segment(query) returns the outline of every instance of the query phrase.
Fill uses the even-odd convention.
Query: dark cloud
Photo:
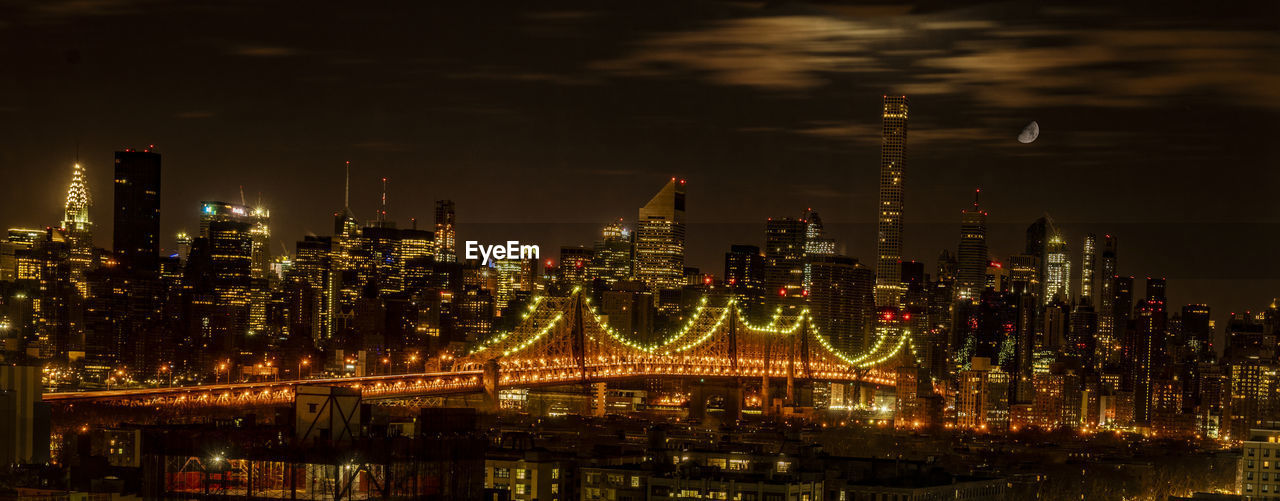
[[[296,48],[272,46],[241,46],[233,49],[231,53],[236,55],[254,57],[282,57],[298,55],[301,52]]]

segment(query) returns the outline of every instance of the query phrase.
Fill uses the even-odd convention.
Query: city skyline
[[[1174,0],[1156,6],[1077,1],[869,3],[863,0],[699,0],[440,3],[399,0],[373,4],[143,0],[0,1],[0,173],[0,353],[0,499],[454,499],[474,501],[1000,499],[1258,500],[1280,495],[1280,336],[1280,210],[1273,202],[1280,157],[1280,3],[1211,4]]]
[[[541,222],[518,224],[506,222],[466,223],[464,206],[464,220],[456,225],[459,240],[493,240],[513,235],[524,241],[534,242],[549,250],[563,246],[590,245],[608,221],[567,223]],[[721,277],[721,257],[731,244],[759,245],[764,243],[765,224],[771,218],[788,217],[794,214],[765,215],[761,221],[728,224],[709,222],[694,224],[686,245],[685,265]],[[1213,320],[1224,323],[1232,314],[1262,311],[1275,297],[1255,297],[1247,293],[1226,294],[1178,287],[1186,282],[1199,283],[1200,279],[1141,272],[1144,263],[1133,264],[1131,254],[1120,260],[1119,276],[1132,276],[1137,280],[1152,277],[1170,279],[1175,283],[1171,304],[1207,304],[1213,307]],[[1100,232],[1098,228],[1115,228],[1121,231],[1105,231],[1125,240],[1127,253],[1152,242],[1135,241],[1122,231],[1128,228],[1139,229],[1138,235],[1154,233],[1149,225],[1132,223],[1113,225],[1055,224],[1064,237],[1068,262],[1072,265],[1065,283],[1069,288],[1079,287],[1083,268],[1082,247],[1089,236]],[[869,266],[874,264],[874,223],[843,224],[826,222],[826,233],[832,237],[838,253],[852,257]],[[187,210],[161,216],[161,228],[180,227],[172,234],[160,233],[160,254],[167,255],[181,252],[180,234],[200,234],[200,218],[206,204],[213,200],[239,200],[244,194],[242,186],[235,196],[191,201]],[[940,242],[944,249],[954,254],[962,243],[954,235],[955,230],[965,228],[964,217],[956,217],[955,221],[908,225],[907,248],[927,246],[919,242]],[[1003,262],[1020,253],[1026,226],[1018,222],[987,223],[988,249],[992,260]],[[112,217],[100,218],[110,198],[94,195],[90,188],[90,198],[95,198],[89,209],[93,245],[109,249],[114,245],[111,238]],[[294,244],[306,236],[335,234],[332,230],[313,232],[293,236],[276,229],[270,237],[271,255],[293,254]],[[407,227],[413,218],[426,230],[435,229],[427,217],[399,213],[393,204],[386,217],[388,221]],[[87,177],[92,185],[93,174],[82,162],[72,164],[72,190],[80,190]],[[378,225],[382,200],[379,183],[370,218],[355,217],[359,226]],[[920,256],[905,255],[903,260],[925,262],[927,274],[934,275],[938,254],[926,251]],[[57,227],[64,217],[48,224],[10,225],[11,229]],[[245,206],[271,211],[272,205],[262,202],[261,193]],[[334,214],[329,211],[315,216],[332,226]],[[634,231],[637,220],[624,216],[621,222]],[[988,215],[990,192],[983,194],[983,214]],[[417,200],[419,206],[434,207],[439,201]],[[811,209],[827,213],[824,207],[810,207],[796,213],[808,213]],[[648,189],[640,184],[633,191]],[[657,177],[654,186],[664,181]],[[1179,258],[1175,253],[1165,257]],[[1078,289],[1071,295],[1079,297]]]

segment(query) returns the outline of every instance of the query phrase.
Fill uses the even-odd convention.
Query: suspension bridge
[[[808,308],[778,309],[766,324],[748,323],[734,298],[702,299],[678,330],[649,345],[613,330],[585,292],[577,290],[564,297],[541,296],[532,300],[517,327],[489,338],[442,371],[347,378],[313,379],[174,387],[43,394],[45,402],[69,408],[84,402],[139,407],[227,407],[290,404],[298,385],[329,385],[360,389],[365,400],[392,400],[483,393],[492,401],[504,389],[603,383],[640,378],[690,378],[737,381],[758,380],[767,396],[771,378],[785,380],[789,398],[795,380],[893,386],[896,365],[915,360],[915,347],[905,319],[886,312],[879,320],[869,347],[858,354],[844,353],[813,325],[813,316]]]

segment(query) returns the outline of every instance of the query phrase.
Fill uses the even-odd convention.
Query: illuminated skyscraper
[[[961,371],[958,376],[960,390],[957,394],[955,403],[957,424],[959,428],[994,432],[1008,430],[1010,417],[1008,397],[1009,375],[990,363],[990,359],[983,357],[973,357],[969,370]]]
[[[808,222],[806,233],[805,244],[805,254],[809,256],[827,256],[836,254],[836,240],[824,237],[823,225],[820,217],[818,213],[810,209],[806,211],[807,215],[804,219]]]
[[[494,302],[496,312],[500,313],[507,308],[509,304],[518,299],[522,293],[533,293],[535,286],[536,269],[538,261],[529,259],[501,259],[493,263],[497,278],[497,284]]]
[[[1041,260],[1040,256],[1024,254],[1017,254],[1009,257],[1006,264],[1009,274],[1010,291],[1019,294],[1039,295],[1041,289],[1039,274]]]
[[[633,267],[632,262],[633,245],[630,232],[619,218],[619,221],[605,225],[602,231],[602,240],[595,242],[592,265],[594,269],[591,274],[602,279],[610,285],[622,280],[626,280],[631,277]]]
[[[596,276],[595,269],[592,265],[595,258],[595,253],[594,249],[582,247],[561,246],[559,259],[560,267],[560,278],[569,286],[575,286],[591,282]]]
[[[789,218],[771,218],[766,222],[765,244],[765,287],[769,298],[774,299],[781,297],[801,297],[803,293],[805,265],[806,235],[809,226],[807,221]]]
[[[456,222],[455,203],[450,200],[437,200],[435,214],[435,239],[436,249],[435,253],[437,261],[449,263],[457,262],[456,239],[456,231],[455,226]]]
[[[1036,257],[1037,267],[1033,282],[1039,284],[1038,288],[1032,289],[1031,293],[1037,295],[1043,303],[1051,299],[1044,297],[1044,290],[1046,286],[1046,268],[1047,264],[1046,245],[1050,235],[1050,228],[1051,224],[1047,216],[1039,218],[1026,229],[1024,254]]]
[[[639,210],[635,244],[635,277],[645,283],[656,296],[660,289],[679,289],[684,285],[685,201],[684,181],[672,178],[646,205]]]
[[[1067,243],[1060,235],[1055,234],[1048,239],[1045,248],[1045,273],[1043,302],[1047,305],[1057,297],[1064,302],[1069,302],[1071,297],[1070,290],[1070,263]]]
[[[211,223],[232,221],[247,225],[247,232],[241,236],[248,239],[250,247],[249,263],[250,277],[255,280],[268,280],[271,270],[270,231],[270,212],[262,207],[253,208],[243,205],[217,201],[201,201],[201,236],[209,238]]]
[[[1133,335],[1135,342],[1132,356],[1131,373],[1134,395],[1134,418],[1136,422],[1145,424],[1150,422],[1151,414],[1153,385],[1163,359],[1167,322],[1167,312],[1163,296],[1150,296],[1140,302],[1135,310]]]
[[[251,277],[256,280],[271,280],[275,278],[272,271],[272,255],[270,241],[270,211],[260,206],[252,209],[250,213],[250,235],[252,243],[252,254]]]
[[[1189,304],[1183,306],[1181,310],[1181,330],[1190,349],[1190,356],[1194,362],[1213,362],[1216,358],[1215,351],[1213,345],[1213,330],[1209,306],[1204,304]]]
[[[845,353],[860,353],[868,347],[867,343],[873,328],[875,311],[872,290],[872,278],[870,270],[858,263],[856,259],[844,256],[815,256],[810,260],[814,287],[807,300],[814,316],[815,325],[821,334],[826,336],[836,348]]]
[[[296,242],[295,261],[290,274],[297,278],[293,288],[293,295],[289,302],[292,307],[287,314],[289,318],[291,334],[299,335],[310,338],[316,346],[332,337],[333,320],[338,294],[337,288],[339,280],[334,272],[332,266],[334,243],[331,237],[306,236],[304,240]]]
[[[832,256],[836,254],[836,240],[824,237],[823,226],[819,213],[810,209],[806,209],[804,218],[808,224],[805,237],[804,250],[805,257],[803,285],[805,294],[811,292],[812,276],[812,268],[808,260],[816,257],[827,256]]]
[[[126,150],[115,152],[115,159],[113,227],[113,242],[115,257],[126,270],[158,272],[159,266],[161,163],[161,154],[146,150],[142,151]]]
[[[73,174],[67,195],[61,229],[69,248],[69,256],[71,279],[82,296],[88,292],[84,276],[91,264],[93,257],[92,223],[90,217],[92,201],[86,181],[85,171],[80,164],[76,163],[73,168]]]
[[[882,147],[880,167],[879,189],[876,280],[876,306],[898,306],[901,291],[899,262],[902,258],[902,217],[904,201],[903,179],[905,166],[905,148],[907,137],[908,111],[908,99],[904,96],[884,96],[882,120]]]
[[[986,272],[989,261],[988,249],[985,238],[987,213],[981,209],[979,200],[980,190],[975,190],[975,197],[972,206],[963,210],[960,241],[958,251],[958,265],[956,281],[956,292],[961,299],[976,299],[981,295],[986,283]]]
[[[1080,289],[1080,302],[1085,305],[1094,306],[1094,296],[1095,278],[1097,270],[1096,236],[1090,232],[1085,238],[1082,253],[1081,284]]]
[[[360,226],[359,222],[351,210],[349,202],[350,170],[350,162],[348,161],[345,166],[344,199],[344,205],[342,209],[334,213],[334,234],[341,239],[342,237],[350,238],[358,235]]]
[[[1118,242],[1115,236],[1109,234],[1104,236],[1104,242],[1101,252],[1100,267],[1098,279],[1098,338],[1099,362],[1112,365],[1118,364],[1121,353],[1123,332],[1125,326],[1117,324],[1115,314]]]
[[[740,307],[747,311],[749,316],[761,315],[765,312],[765,300],[766,292],[764,286],[765,260],[759,248],[753,245],[732,245],[729,252],[725,252],[724,284],[731,289],[738,302]]]
[[[68,235],[68,240],[88,240],[82,243],[92,247],[91,231],[90,208],[93,203],[87,186],[85,172],[80,163],[75,163],[73,169],[73,174],[66,198],[62,228]]]

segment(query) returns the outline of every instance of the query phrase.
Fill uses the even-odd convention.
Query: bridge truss
[[[612,329],[584,291],[576,290],[567,297],[535,297],[515,329],[495,335],[455,361],[448,371],[349,378],[316,379],[68,393],[45,393],[44,400],[69,409],[80,403],[103,403],[136,407],[233,407],[278,405],[293,402],[294,388],[300,385],[331,385],[360,389],[366,400],[406,400],[475,393],[486,390],[486,372],[496,370],[496,388],[522,388],[652,377],[745,378],[779,378],[894,385],[893,363],[916,359],[912,334],[905,324],[888,322],[878,328],[870,346],[860,354],[843,353],[813,325],[809,309],[777,310],[768,323],[757,325],[746,321],[734,299],[702,299],[679,329],[654,344],[646,345]]]

